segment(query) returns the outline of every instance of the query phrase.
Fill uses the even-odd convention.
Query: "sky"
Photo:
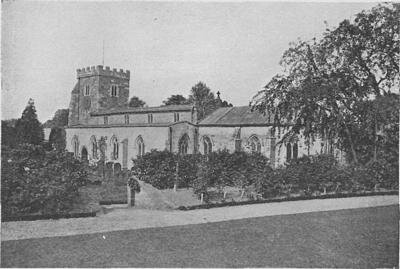
[[[341,20],[354,18],[356,14],[377,4],[369,2],[346,3],[284,2],[127,2],[49,2],[3,1],[2,5],[1,74],[2,78],[1,119],[19,118],[29,99],[34,98],[39,120],[43,122],[51,118],[57,109],[68,108],[72,89],[76,82],[76,69],[89,66],[101,65],[103,61],[103,39],[104,43],[104,66],[131,71],[130,86],[130,96],[138,96],[150,106],[157,106],[173,94],[189,95],[191,87],[200,81],[205,82],[213,92],[221,91],[221,98],[236,106],[247,105],[252,97],[276,74],[282,71],[279,62],[284,51],[289,48],[289,43],[300,39],[305,40],[320,36],[326,28],[325,20],[331,28],[337,26]]]

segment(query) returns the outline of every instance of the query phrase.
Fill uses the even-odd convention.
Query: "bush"
[[[305,156],[291,161],[284,167],[273,169],[269,166],[268,159],[260,154],[250,154],[243,152],[229,153],[226,149],[205,155],[187,155],[181,156],[165,151],[153,151],[134,161],[133,175],[159,189],[172,188],[176,179],[176,166],[178,162],[178,187],[185,187],[192,186],[195,194],[199,197],[202,193],[206,202],[210,197],[210,188],[214,188],[219,192],[223,191],[224,187],[233,186],[241,189],[244,195],[245,190],[253,199],[255,194],[260,195],[264,198],[273,198],[279,196],[289,196],[293,194],[305,196],[313,196],[326,193],[359,192],[371,191],[378,188],[394,189],[398,187],[398,165],[394,165],[383,159],[365,166],[352,166],[340,167],[334,157],[330,155]]]
[[[152,150],[152,151],[143,155],[143,156],[133,160],[132,174],[140,180],[150,184],[156,188],[161,189],[173,188],[175,180],[176,174],[176,163],[174,154],[168,151],[162,151]]]
[[[197,176],[198,164],[201,160],[202,156],[199,154],[193,154],[191,155],[185,155],[181,156],[177,155],[176,154],[174,158],[178,161],[179,166],[178,171],[178,186],[182,188],[184,187],[188,188],[188,187],[192,186]]]
[[[14,215],[35,213],[50,214],[67,212],[71,208],[74,201],[78,194],[78,188],[87,183],[87,174],[85,165],[73,158],[72,154],[62,151],[45,151],[42,146],[26,144],[23,144],[15,148],[2,147],[1,181],[2,185],[1,191],[2,197],[2,216],[8,217]]]

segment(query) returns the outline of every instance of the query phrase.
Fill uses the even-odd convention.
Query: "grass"
[[[399,251],[398,244],[399,229],[398,224],[399,211],[398,206],[386,206],[369,208],[345,210],[245,219],[214,223],[111,232],[107,233],[11,241],[2,242],[1,249],[2,267],[324,267],[369,268],[398,266]]]

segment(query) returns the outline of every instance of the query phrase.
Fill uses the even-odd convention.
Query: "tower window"
[[[104,125],[108,125],[108,116],[104,116]]]
[[[129,124],[129,115],[127,114],[123,117],[125,117],[125,124]]]
[[[179,120],[179,114],[180,113],[176,112],[174,114],[174,122],[178,122]]]
[[[113,97],[117,97],[118,95],[118,89],[117,85],[112,85],[111,88],[111,96]]]
[[[84,92],[84,96],[89,96],[90,94],[90,87],[91,86],[87,85],[86,84]]]
[[[148,123],[153,123],[153,114],[148,114]]]

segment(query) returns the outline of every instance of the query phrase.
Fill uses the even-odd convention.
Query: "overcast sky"
[[[236,105],[247,105],[251,97],[266,84],[273,75],[281,71],[279,64],[280,57],[290,42],[299,38],[307,40],[321,35],[325,28],[324,20],[332,27],[344,19],[348,19],[364,9],[377,5],[373,3],[303,3],[265,2],[245,3],[121,2],[36,2],[8,1],[2,2],[2,119],[19,118],[29,98],[34,98],[39,118],[42,122],[52,117],[56,109],[69,107],[70,93],[76,81],[76,68],[102,64],[103,39],[105,43],[104,66],[131,70],[130,96],[136,95],[151,106],[161,105],[163,100],[173,94],[188,95],[191,87],[202,80],[215,92],[220,91],[222,98]]]

